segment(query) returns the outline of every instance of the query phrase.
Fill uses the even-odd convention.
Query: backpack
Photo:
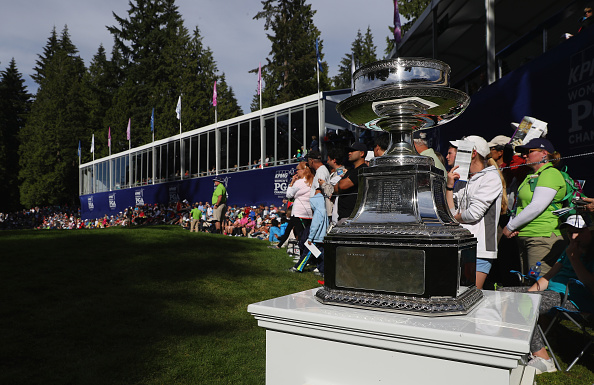
[[[574,200],[584,196],[582,190],[583,181],[574,180],[567,172],[567,165],[562,170],[558,170],[564,179],[566,190],[566,195],[560,200],[551,202],[550,206],[554,209],[553,214],[559,217],[560,223],[563,223],[571,215],[578,214],[577,205]],[[589,221],[591,215],[583,215],[586,213],[579,212],[585,220]]]
[[[564,208],[568,208],[573,209],[576,205],[573,199],[580,198],[583,194],[582,189],[582,185],[579,181],[575,181],[567,172],[567,165],[562,170],[558,170],[564,178],[566,190],[566,195],[559,201],[552,201],[551,206],[556,210]]]

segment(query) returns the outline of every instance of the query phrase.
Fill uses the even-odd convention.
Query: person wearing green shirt
[[[202,216],[202,212],[198,207],[198,205],[199,204],[195,203],[193,208],[190,212],[191,218],[191,232],[198,232],[199,228],[199,224]]]
[[[215,225],[216,233],[221,233],[221,223],[225,218],[226,211],[227,207],[226,203],[227,195],[226,189],[223,183],[222,184],[223,180],[216,176],[213,180],[215,189],[214,189],[211,202],[213,206],[213,220],[215,221]]]
[[[560,157],[559,153],[555,151],[551,142],[543,138],[534,138],[524,145],[516,147],[516,151],[521,153],[526,160],[527,165],[532,168],[533,172],[527,176],[518,188],[516,207],[517,209],[516,216],[509,221],[503,232],[506,237],[511,238],[517,236],[521,258],[522,272],[527,275],[529,266],[535,265],[538,260],[542,262],[541,268],[542,274],[546,274],[554,263],[566,244],[559,230],[559,218],[552,212],[561,207],[560,203],[566,194],[565,180],[561,174],[554,166]]]

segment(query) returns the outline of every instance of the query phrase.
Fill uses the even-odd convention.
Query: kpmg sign
[[[570,66],[568,75],[567,92],[569,103],[568,108],[571,112],[571,124],[568,130],[568,135],[569,144],[574,145],[579,147],[594,144],[594,46],[590,46],[570,57]]]

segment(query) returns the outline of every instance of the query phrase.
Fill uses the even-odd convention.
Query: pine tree
[[[107,111],[111,106],[115,92],[118,87],[118,74],[111,62],[107,59],[104,47],[101,45],[94,56],[84,77],[84,81],[85,103],[88,114],[88,125],[89,131],[95,134],[96,152],[96,157],[108,156],[109,152],[107,141],[108,126],[105,125],[105,116]]]
[[[26,207],[37,205],[77,204],[78,200],[78,163],[77,154],[78,140],[91,137],[87,124],[82,81],[85,73],[84,63],[70,38],[67,27],[65,27],[51,55],[40,56],[38,63],[39,84],[39,88],[28,119],[19,136],[21,143],[19,151],[21,169],[19,174],[22,182],[20,193],[21,203]],[[44,52],[48,52],[54,43],[51,37]]]
[[[18,149],[19,145],[18,134],[24,126],[31,107],[31,100],[32,96],[28,93],[21,73],[18,71],[14,57],[5,71],[0,72],[0,187],[0,211],[13,211],[19,208],[19,185],[18,181],[19,165]]]
[[[179,125],[174,112],[178,97],[183,91],[183,71],[186,49],[189,42],[189,36],[174,0],[134,0],[129,2],[128,19],[114,14],[118,26],[107,27],[114,37],[114,45],[121,54],[125,80],[116,93],[112,105],[107,114],[107,122],[112,128],[116,127],[117,143],[125,143],[125,149],[128,148],[125,136],[125,131],[129,117],[132,122],[132,146],[143,145],[151,140],[150,121],[152,109],[156,110],[155,114],[159,116],[155,137],[160,138],[177,134]],[[122,135],[124,141],[119,140]]]
[[[316,93],[318,88],[316,70],[317,63],[315,47],[316,39],[319,39],[319,46],[320,58],[323,59],[323,42],[320,38],[320,33],[313,23],[313,16],[316,12],[303,0],[262,0],[263,11],[259,12],[253,19],[265,19],[265,30],[271,32],[266,35],[271,43],[271,50],[267,59],[267,64],[262,67],[262,75],[264,82],[264,88],[262,92],[262,105],[266,107],[285,102]],[[320,90],[328,90],[330,83],[327,74],[327,63],[322,62],[322,71],[320,75]],[[251,106],[253,111],[259,108],[259,98],[256,94]]]
[[[360,67],[377,61],[376,51],[377,47],[373,44],[373,37],[369,26],[364,37],[359,29],[357,35],[351,46],[351,52],[346,54],[341,60],[338,73],[333,79],[334,87],[337,89],[351,88],[351,61],[354,54],[355,69],[360,68]]]

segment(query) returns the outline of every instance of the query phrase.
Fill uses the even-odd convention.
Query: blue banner
[[[158,203],[174,203],[185,200],[191,203],[198,202],[211,202],[214,189],[213,176],[204,177],[153,185],[146,185],[127,189],[91,194],[80,196],[81,210],[81,218],[89,219],[118,214],[128,207],[140,206]],[[268,205],[272,204],[280,205],[286,193],[287,187],[295,171],[296,163],[280,166],[218,175],[226,187],[228,195],[228,205],[249,206]]]

